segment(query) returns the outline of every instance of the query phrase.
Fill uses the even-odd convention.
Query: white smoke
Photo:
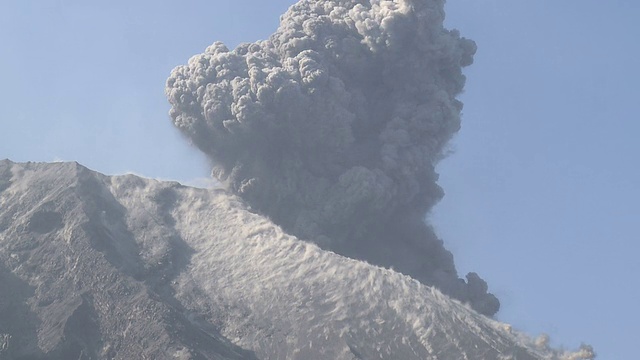
[[[468,274],[465,280],[459,279],[451,255],[424,220],[427,213],[443,196],[434,166],[442,158],[445,145],[459,129],[462,103],[456,99],[466,81],[461,68],[472,63],[476,47],[473,41],[460,37],[458,31],[443,29],[444,0],[335,0],[329,1],[303,0],[291,7],[281,20],[280,27],[268,40],[244,44],[231,51],[218,42],[173,71],[167,82],[166,93],[172,106],[170,113],[175,125],[212,159],[214,176],[251,205],[288,231],[341,254],[398,270],[472,305],[479,312],[491,315],[498,311],[499,302],[487,289],[486,283],[475,273]]]

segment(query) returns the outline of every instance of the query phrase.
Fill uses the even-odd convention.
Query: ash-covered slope
[[[329,252],[286,234],[268,220],[249,211],[238,198],[223,191],[188,188],[177,183],[148,180],[131,175],[110,177],[98,174],[75,163],[37,164],[16,164],[6,160],[0,164],[0,359],[570,359],[593,358],[588,347],[575,354],[559,353],[533,341],[406,276]]]

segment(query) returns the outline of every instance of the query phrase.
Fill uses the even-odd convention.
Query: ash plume
[[[331,1],[301,0],[282,17],[280,27],[268,40],[242,44],[232,51],[218,41],[173,71],[167,82],[166,94],[172,106],[170,113],[174,123],[212,161],[212,174],[256,210],[266,215],[288,232],[338,253],[397,270],[465,302],[484,314],[492,315],[499,310],[499,301],[487,291],[487,284],[475,273],[468,274],[465,280],[459,278],[451,254],[425,221],[426,214],[443,196],[435,166],[442,157],[446,144],[459,129],[462,103],[456,99],[466,82],[461,68],[472,64],[476,43],[444,28],[444,0],[335,0]]]

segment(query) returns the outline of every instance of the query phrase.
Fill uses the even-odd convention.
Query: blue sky
[[[640,189],[638,101],[640,42],[640,2],[629,0],[596,1],[592,0],[448,0],[446,25],[460,29],[463,35],[475,40],[479,48],[474,65],[466,69],[468,80],[464,100],[463,128],[451,144],[452,155],[440,164],[441,184],[447,195],[429,217],[448,247],[454,252],[459,272],[478,271],[503,303],[498,318],[534,335],[543,332],[550,334],[555,345],[576,347],[582,342],[593,344],[601,359],[632,359],[640,328],[638,239]],[[4,70],[0,96],[0,157],[18,161],[74,160],[101,172],[115,174],[129,171],[151,177],[188,181],[209,175],[206,160],[172,128],[163,89],[170,70],[218,39],[232,47],[241,42],[266,38],[277,26],[279,16],[294,0],[174,1],[118,1],[92,3],[69,0],[5,0],[0,6],[0,65]]]

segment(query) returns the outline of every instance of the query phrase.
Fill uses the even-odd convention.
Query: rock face
[[[223,191],[188,188],[174,182],[159,182],[130,175],[110,177],[95,173],[75,163],[16,164],[4,159],[0,166],[0,359],[390,359],[577,359],[594,357],[588,347],[573,355],[557,352],[531,340],[404,275],[324,251],[315,246],[285,234],[268,220],[250,211],[236,198]]]

